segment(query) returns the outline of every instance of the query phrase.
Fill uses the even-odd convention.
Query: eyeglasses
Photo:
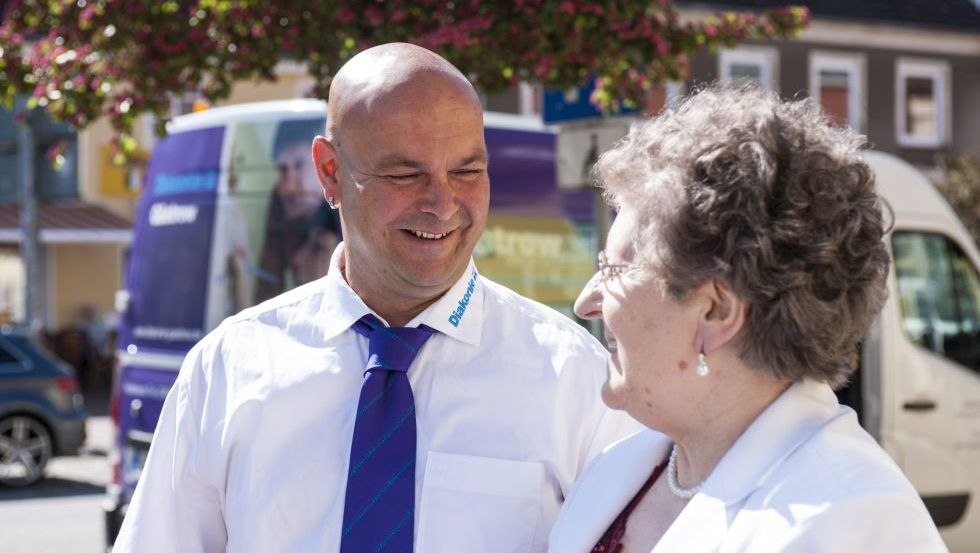
[[[640,265],[624,263],[612,263],[608,262],[606,255],[604,251],[598,252],[598,272],[600,275],[600,282],[604,284],[608,283],[611,279],[618,278],[633,270],[640,269]]]

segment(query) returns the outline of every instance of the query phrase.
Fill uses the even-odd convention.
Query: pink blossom
[[[588,2],[580,8],[583,13],[591,13],[598,16],[602,16],[604,13],[604,8],[598,3]]]
[[[667,43],[660,34],[654,34],[652,38],[655,50],[660,57],[666,57],[669,52],[669,47]]]
[[[350,24],[356,19],[356,15],[354,11],[348,7],[345,6],[340,9],[337,15],[338,21],[343,24]]]
[[[377,7],[372,5],[368,7],[365,11],[365,16],[368,20],[371,25],[376,26],[381,26],[384,22],[384,15],[382,11]]]
[[[554,61],[551,57],[544,59],[540,60],[538,64],[535,67],[533,73],[540,79],[546,79],[553,65]]]

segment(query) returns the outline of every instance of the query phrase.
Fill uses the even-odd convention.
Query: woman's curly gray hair
[[[635,244],[638,257],[652,266],[668,294],[675,300],[711,278],[724,280],[749,306],[746,323],[738,338],[741,358],[778,379],[813,378],[839,387],[849,376],[857,344],[884,303],[889,260],[883,238],[886,231],[882,205],[875,191],[873,172],[858,154],[866,139],[852,130],[831,125],[812,100],[786,102],[754,85],[711,85],[685,100],[678,109],[634,126],[626,137],[599,159],[594,172],[612,206],[638,210],[641,228]]]

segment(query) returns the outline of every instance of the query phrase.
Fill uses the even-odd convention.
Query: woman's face
[[[625,410],[642,423],[662,430],[662,421],[656,415],[665,402],[685,400],[676,384],[696,368],[698,350],[696,344],[698,318],[695,308],[687,302],[675,302],[666,295],[650,267],[641,264],[632,244],[632,238],[638,235],[637,213],[625,208],[617,217],[608,235],[604,264],[582,291],[575,304],[575,314],[586,319],[603,319],[605,336],[610,353],[607,381],[602,389],[603,401],[612,408]]]

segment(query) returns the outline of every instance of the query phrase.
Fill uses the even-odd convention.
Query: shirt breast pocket
[[[421,553],[490,553],[527,553],[530,549],[539,517],[544,468],[541,463],[516,461],[465,455],[429,452],[421,495],[416,552]]]

